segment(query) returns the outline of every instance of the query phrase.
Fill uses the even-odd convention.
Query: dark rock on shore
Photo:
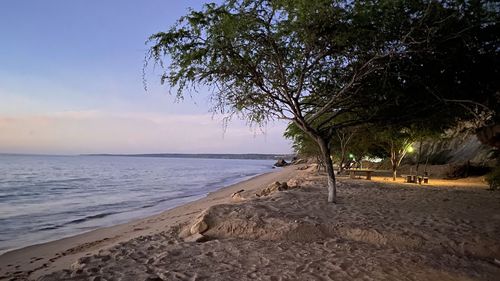
[[[274,166],[279,167],[281,167],[289,165],[284,159],[279,159],[274,165]]]

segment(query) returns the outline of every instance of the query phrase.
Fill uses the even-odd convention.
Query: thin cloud
[[[290,151],[289,144],[282,136],[285,124],[279,123],[267,127],[263,132],[247,127],[243,121],[235,120],[224,131],[221,118],[210,114],[172,115],[166,115],[140,112],[120,113],[108,113],[96,110],[86,111],[67,111],[41,115],[0,116],[0,152],[41,153],[73,154],[78,153],[151,153],[155,152],[214,153],[245,153],[249,152],[270,153],[284,153]]]

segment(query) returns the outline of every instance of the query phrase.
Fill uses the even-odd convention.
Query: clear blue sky
[[[219,116],[212,119],[206,94],[202,93],[181,103],[174,103],[174,98],[168,95],[168,87],[159,87],[158,72],[150,71],[148,76],[149,92],[144,91],[142,81],[142,66],[146,48],[145,41],[149,35],[168,28],[191,7],[198,10],[205,1],[115,0],[18,0],[0,2],[0,152],[33,153],[107,153],[189,152],[236,153],[256,152],[263,153],[281,153],[290,151],[289,141],[283,139],[282,134],[285,125],[282,121],[270,124],[263,131],[247,128],[244,122],[233,121],[225,134]]]

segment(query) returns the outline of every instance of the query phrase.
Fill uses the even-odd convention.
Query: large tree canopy
[[[179,97],[201,84],[212,88],[215,109],[225,113],[240,113],[252,122],[261,123],[274,118],[290,120],[316,142],[322,153],[328,171],[329,201],[335,201],[335,181],[328,143],[337,129],[366,122],[387,122],[402,123],[439,113],[442,120],[453,120],[466,117],[470,114],[478,115],[488,110],[483,105],[498,88],[498,65],[498,7],[476,1],[385,0],[380,1],[290,0],[227,0],[220,4],[208,4],[200,11],[191,11],[167,32],[160,32],[151,36],[152,45],[147,59],[163,65],[164,59],[168,65],[161,79],[177,89]],[[456,111],[455,104],[468,109]],[[471,90],[476,94],[471,98]]]

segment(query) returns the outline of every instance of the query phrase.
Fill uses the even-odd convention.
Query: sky
[[[205,1],[143,0],[18,0],[14,1],[0,1],[0,153],[80,154],[87,153],[290,153],[290,142],[282,137],[286,125],[284,121],[273,122],[262,128],[251,128],[242,120],[232,120],[224,131],[222,117],[209,113],[208,91],[202,90],[196,95],[178,103],[170,93],[168,86],[160,86],[160,69],[149,68],[147,77],[148,91],[144,90],[142,76],[144,57],[147,48],[145,42],[150,34],[166,30],[191,8],[199,9]]]

